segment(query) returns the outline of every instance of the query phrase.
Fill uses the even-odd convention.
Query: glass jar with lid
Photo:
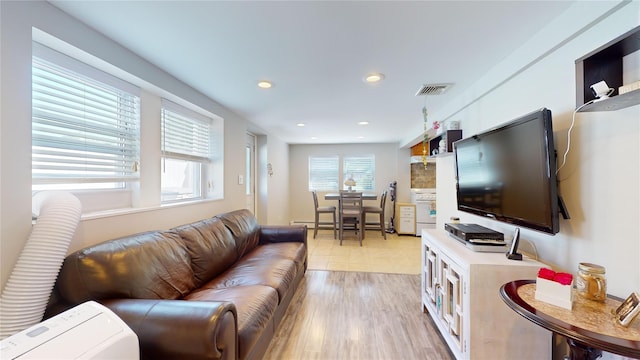
[[[579,295],[587,299],[597,301],[604,302],[606,298],[606,286],[605,267],[595,264],[582,262],[584,263],[579,263],[578,274],[576,281],[576,290]]]

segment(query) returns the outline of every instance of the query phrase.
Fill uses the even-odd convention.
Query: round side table
[[[605,351],[621,355],[640,359],[640,321],[636,320],[628,327],[624,327],[616,323],[613,314],[616,308],[621,304],[622,300],[612,296],[608,297],[604,303],[587,300],[577,295],[574,299],[572,311],[562,308],[535,299],[535,280],[517,280],[504,284],[500,289],[500,294],[505,303],[514,311],[532,322],[566,338],[570,348],[570,359],[575,360],[597,359]]]

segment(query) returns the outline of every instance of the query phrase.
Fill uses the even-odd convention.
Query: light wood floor
[[[309,229],[308,243],[309,249],[309,269],[295,296],[265,356],[264,360],[339,360],[454,359],[428,315],[423,313],[420,298],[420,238],[406,235],[388,234],[386,241],[378,231],[367,231],[362,248],[356,237],[351,234],[346,235],[342,245],[333,236],[333,231],[321,230],[313,240],[313,229]]]
[[[444,359],[449,360],[453,357],[428,315],[423,313],[420,298],[420,277],[416,275],[388,274],[367,272],[322,271],[309,270],[303,280],[265,356],[264,360],[304,360],[311,359],[334,360],[349,360]]]
[[[421,242],[420,237],[408,235],[387,234],[386,241],[379,231],[367,230],[362,247],[353,232],[345,232],[345,238],[341,247],[338,240],[333,238],[333,230],[319,230],[317,237],[313,240],[313,229],[309,228],[308,235],[309,269],[314,270],[324,270],[347,271],[393,273],[400,274],[420,274],[420,247]]]

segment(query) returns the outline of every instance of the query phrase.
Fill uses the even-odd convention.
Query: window
[[[339,156],[309,156],[309,190],[326,191],[339,191]]]
[[[340,156],[336,155],[334,156],[309,156],[309,190],[326,191],[337,191],[341,189],[345,190],[349,187],[343,183],[348,179],[352,178],[357,184],[351,189],[359,191],[375,191],[375,159],[374,155],[351,156],[342,156],[342,178],[340,178]]]
[[[138,167],[139,163],[140,111],[139,88],[42,45],[34,42],[32,61],[32,190],[125,189],[128,183],[139,179]]]
[[[355,180],[356,184],[353,189],[359,191],[373,191],[375,187],[374,175],[375,171],[375,160],[374,155],[366,155],[362,156],[345,156],[343,159],[343,180],[351,179],[351,178]],[[347,189],[349,187],[343,184],[343,189]]]
[[[207,167],[211,161],[211,129],[212,119],[164,99],[162,105],[162,153],[161,198],[163,202],[197,199],[204,198],[204,185],[208,183],[205,177]]]

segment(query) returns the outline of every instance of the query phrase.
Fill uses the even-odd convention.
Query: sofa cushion
[[[196,288],[224,271],[228,268],[236,261],[237,257],[235,241],[230,231],[220,219],[214,218],[210,218],[193,223],[180,226],[174,229],[182,238],[191,257],[191,264],[196,281]]]
[[[239,358],[244,359],[265,330],[272,331],[268,328],[278,305],[278,295],[274,289],[268,286],[254,285],[215,289],[199,289],[186,296],[184,300],[203,301],[232,301],[236,307],[239,345]]]
[[[305,270],[304,267],[307,256],[305,244],[298,242],[284,242],[282,243],[273,243],[256,247],[256,248],[244,257],[245,260],[256,259],[256,260],[278,258],[291,260],[295,262],[299,272]]]
[[[203,285],[202,288],[217,289],[234,287],[238,286],[261,285],[272,287],[277,291],[280,299],[282,299],[294,285],[297,273],[297,268],[295,262],[291,260],[278,258],[264,259],[257,258],[253,259],[249,256],[240,260],[225,272],[209,282]]]
[[[259,241],[260,227],[254,215],[248,209],[243,209],[230,212],[216,216],[218,218],[226,225],[233,235],[236,242],[236,249],[238,258],[240,258],[257,246]]]
[[[58,277],[59,293],[67,300],[73,303],[80,303],[85,301],[112,298],[165,299],[178,299],[192,291],[194,287],[194,276],[190,264],[190,257],[179,235],[172,231],[153,231],[134,235],[101,243],[78,251],[66,257]]]

